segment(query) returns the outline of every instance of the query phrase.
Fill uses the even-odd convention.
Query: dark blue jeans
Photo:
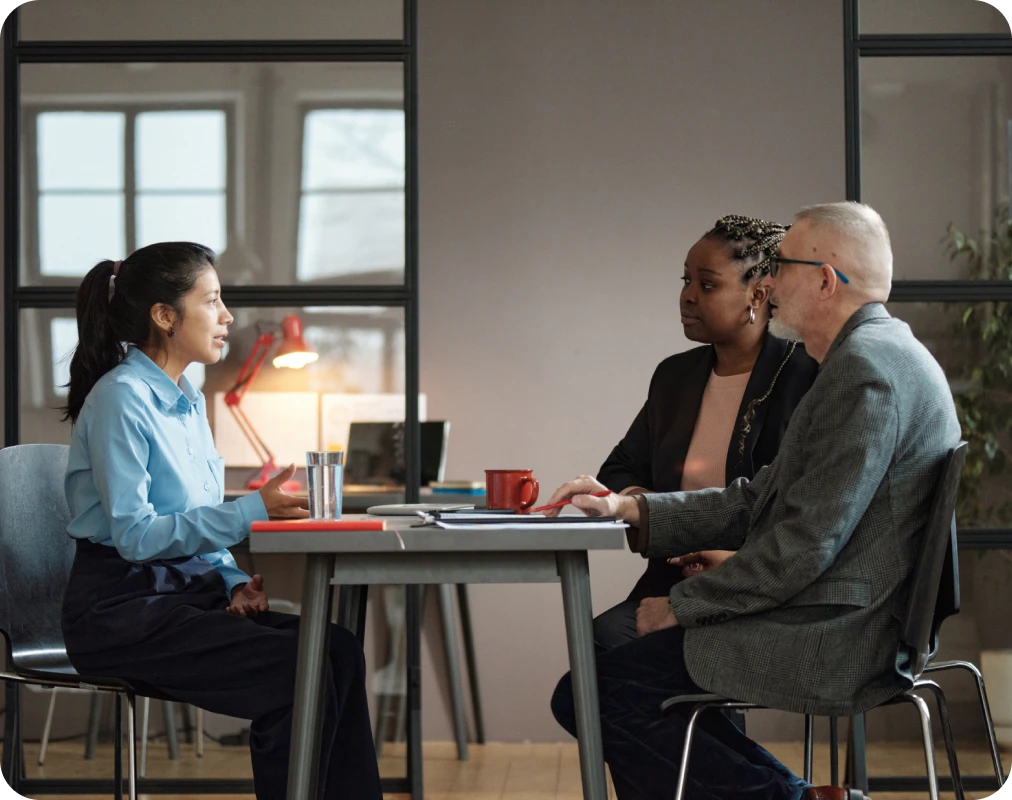
[[[598,685],[605,760],[610,767],[618,800],[670,800],[674,795],[688,720],[687,713],[659,714],[659,704],[673,695],[702,693],[688,674],[683,654],[684,629],[678,626],[631,641],[597,656]],[[775,759],[771,754],[740,732],[726,717],[715,710],[703,713],[695,729],[685,800],[798,800],[808,785]],[[559,723],[575,737],[576,731],[571,675],[562,677],[552,698],[552,711]]]

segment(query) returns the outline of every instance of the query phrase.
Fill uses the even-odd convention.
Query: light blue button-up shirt
[[[139,349],[131,345],[124,361],[101,378],[88,395],[73,430],[65,487],[72,518],[68,531],[71,536],[115,547],[124,559],[134,562],[199,555],[222,574],[229,595],[234,587],[249,580],[226,549],[248,537],[252,521],[269,518],[258,491],[224,504],[224,460],[217,455],[207,419],[205,397],[182,376],[178,385]]]

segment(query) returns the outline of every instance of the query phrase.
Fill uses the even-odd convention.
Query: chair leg
[[[114,760],[114,794],[115,800],[122,800],[122,695],[116,692],[115,699],[115,716],[114,729],[115,733]]]
[[[55,708],[57,694],[59,690],[55,685],[51,691],[51,696],[40,744],[40,748],[37,762],[40,767],[44,765],[46,753],[48,745]]]
[[[196,728],[195,732],[196,740],[196,755],[199,757],[203,757],[204,753],[204,738],[203,709],[196,706]]]
[[[85,760],[94,760],[96,748],[99,736],[101,725],[103,692],[96,691],[92,693],[89,721],[89,731],[84,754]]]
[[[676,792],[674,800],[683,800],[687,778],[688,768],[692,742],[697,721],[701,713],[707,709],[707,706],[696,706],[690,718],[686,730]]]
[[[829,717],[830,733],[830,757],[831,785],[835,786],[839,785],[839,741],[838,718],[834,716]]]
[[[811,785],[813,778],[813,761],[814,739],[814,716],[805,714],[804,766],[804,780]]]
[[[166,735],[169,758],[173,760],[179,760],[179,745],[176,724],[174,705],[171,701],[163,701],[163,713]]]
[[[4,720],[4,731],[2,765],[2,772],[10,788],[17,793],[20,783],[20,766],[18,758],[20,740],[19,719],[19,701],[20,683],[9,681],[5,685],[6,707],[6,712]]]
[[[963,661],[952,661],[930,666],[925,672],[939,671],[950,669],[962,669],[968,671],[975,679],[980,706],[988,737],[992,762],[999,788],[1004,785],[1005,775],[1001,759],[1000,752],[983,677],[978,667],[971,662]]]
[[[137,800],[137,752],[136,729],[136,696],[130,691],[127,695],[127,730],[128,752],[128,794],[129,800]]]
[[[150,704],[150,697],[144,697],[142,702],[141,733],[141,750],[139,770],[139,775],[142,777],[146,776],[146,763],[148,746],[149,726]]]
[[[913,704],[919,713],[920,718],[927,776],[929,787],[929,800],[939,800],[939,793],[936,768],[935,764],[933,740],[929,709],[923,698],[911,693],[904,693],[897,698]]]
[[[918,681],[915,689],[924,688],[930,690],[935,698],[949,765],[956,800],[965,800],[964,791],[956,751],[946,699],[940,686],[932,681]]]

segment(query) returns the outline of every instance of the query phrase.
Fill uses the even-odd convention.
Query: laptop
[[[404,422],[351,422],[349,431],[343,479],[345,490],[355,491],[359,487],[371,490],[379,488],[403,490],[405,485]],[[448,421],[420,422],[421,487],[428,486],[430,482],[443,480],[444,474],[447,442],[450,425]]]

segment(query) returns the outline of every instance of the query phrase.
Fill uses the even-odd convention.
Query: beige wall
[[[581,0],[534,4],[468,3],[434,0],[423,4],[419,30],[421,215],[421,377],[432,417],[453,420],[446,477],[480,477],[485,467],[533,467],[546,493],[575,474],[595,471],[642,404],[653,368],[663,357],[687,347],[677,317],[678,281],[686,249],[723,213],[741,213],[787,220],[800,204],[844,198],[842,15],[838,3],[728,1],[689,5],[652,0],[635,4]],[[558,587],[475,586],[471,588],[489,737],[496,740],[557,739],[562,735],[548,708],[548,698],[567,661]],[[636,555],[617,553],[592,558],[594,610],[601,611],[625,597],[644,565]],[[443,721],[426,718],[426,732],[437,737]]]

